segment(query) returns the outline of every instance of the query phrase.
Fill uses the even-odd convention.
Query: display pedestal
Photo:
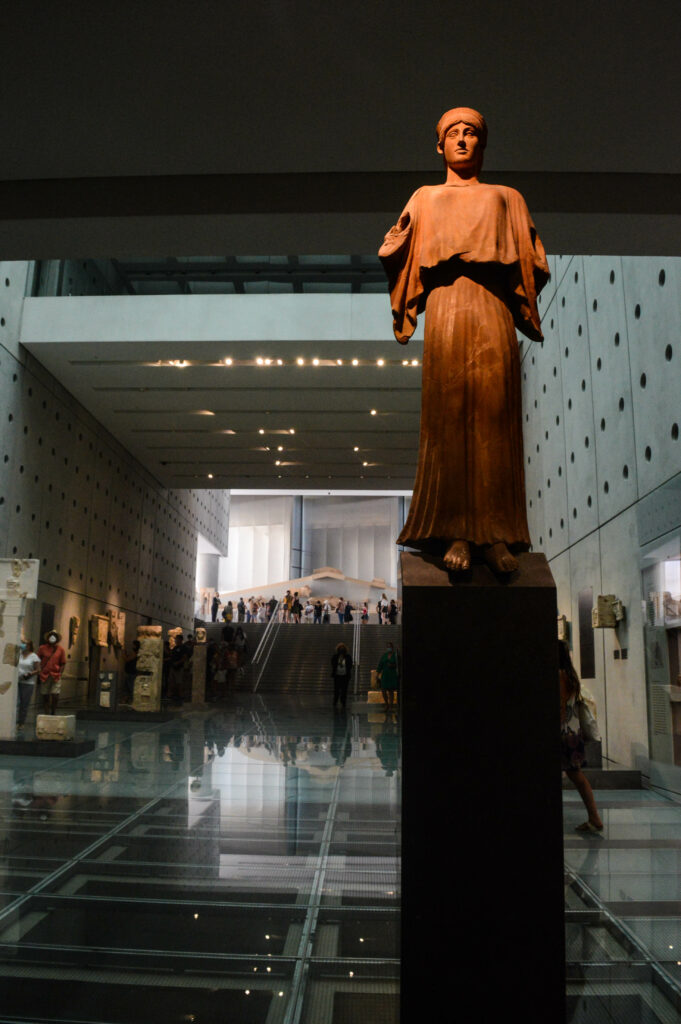
[[[194,705],[201,705],[205,703],[206,676],[207,646],[205,643],[196,643],[193,649],[192,658],[192,682],[191,703]]]
[[[448,574],[441,560],[414,553],[402,554],[403,680],[400,694],[403,741],[403,1019],[407,1021],[443,970],[458,991],[474,1001],[479,1020],[504,1020],[512,1007],[521,1005],[524,1024],[564,1020],[565,968],[561,774],[559,740],[560,705],[558,675],[555,585],[543,554],[520,555],[520,569],[503,583],[483,564],[460,577]]]

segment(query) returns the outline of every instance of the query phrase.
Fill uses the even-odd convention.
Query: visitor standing
[[[399,660],[399,655],[392,642],[388,641],[385,651],[379,661],[377,668],[377,676],[383,697],[385,710],[390,711],[393,704],[393,695],[397,693],[399,686],[400,665]]]
[[[216,622],[219,609],[221,603],[217,591],[213,598],[211,605],[211,616],[212,622]]]
[[[35,683],[39,673],[41,664],[41,659],[34,651],[31,640],[20,643],[20,655],[18,665],[19,697],[19,704],[17,724],[18,731],[23,731],[30,703],[35,691]]]
[[[332,656],[331,661],[331,672],[334,682],[334,692],[333,707],[340,701],[342,709],[346,706],[348,686],[351,678],[353,665],[352,658],[345,644],[341,642],[337,646],[335,652]]]
[[[60,645],[61,635],[57,630],[49,630],[44,636],[45,643],[39,647],[38,654],[41,660],[41,667],[39,675],[44,713],[56,714],[61,688],[61,681],[66,659],[64,648]]]

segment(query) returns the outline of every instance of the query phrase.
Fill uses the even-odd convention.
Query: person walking
[[[386,712],[390,711],[393,705],[393,695],[398,693],[399,687],[400,663],[399,655],[392,642],[388,641],[386,647],[386,651],[382,654],[377,667],[377,677],[382,693]]]
[[[216,622],[219,608],[221,603],[217,591],[212,599],[211,608],[211,616],[212,622]]]
[[[587,811],[588,819],[575,828],[580,832],[600,833],[603,829],[603,823],[597,808],[591,785],[582,770],[586,763],[585,751],[579,716],[579,704],[582,700],[580,679],[572,663],[567,643],[559,639],[559,673],[561,708],[561,765],[568,778],[577,789]]]
[[[346,706],[348,686],[351,678],[353,665],[352,658],[345,644],[342,642],[337,645],[335,652],[332,656],[331,661],[331,672],[334,682],[334,692],[333,707],[340,701],[342,709]]]
[[[338,617],[339,624],[344,624],[345,602],[342,596],[341,596],[337,605],[336,610]]]

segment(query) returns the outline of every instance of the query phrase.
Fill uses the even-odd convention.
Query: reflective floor
[[[681,805],[663,794],[650,790],[604,790],[595,794],[605,827],[602,836],[582,835],[572,831],[586,817],[578,795],[565,790],[564,809],[566,884],[566,932],[568,992],[568,1021],[590,1024],[613,1021],[622,1024],[673,1024],[681,1020]]]
[[[0,865],[0,1021],[195,1022],[307,1022],[337,1024],[364,1019],[395,1023],[399,1016],[399,741],[396,721],[333,712],[327,699],[298,702],[246,697],[225,711],[186,713],[165,724],[79,722],[79,732],[96,741],[96,751],[74,760],[4,756],[0,761],[1,860]]]
[[[97,743],[93,753],[74,759],[3,756],[0,760],[0,1022],[162,1022],[299,1024],[396,1024],[399,1019],[399,837],[401,764],[398,722],[381,714],[334,713],[325,696],[257,697],[236,694],[226,709],[180,713],[165,723],[79,721],[79,733]],[[681,805],[659,793],[643,790],[603,791],[596,794],[606,828],[602,836],[583,836],[573,829],[585,816],[576,792],[564,791],[568,1021],[572,1024],[681,1023]]]

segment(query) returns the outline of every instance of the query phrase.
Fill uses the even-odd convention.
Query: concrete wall
[[[655,506],[655,490],[681,472],[681,446],[678,423],[681,418],[681,259],[645,257],[571,257],[551,257],[552,280],[540,298],[544,343],[523,342],[522,370],[526,477],[530,530],[535,550],[545,550],[557,582],[559,611],[571,622],[576,666],[581,664],[577,609],[578,591],[592,586],[594,594],[614,593],[624,601],[628,617],[616,636],[613,630],[595,630],[596,678],[584,681],[596,696],[604,729],[604,753],[611,759],[627,766],[648,749],[648,736],[641,600],[639,519],[642,507]],[[627,649],[627,660],[614,658],[619,646]]]
[[[229,494],[223,491],[165,491],[101,425],[18,344],[23,298],[34,277],[31,263],[0,263],[0,555],[41,559],[38,599],[29,603],[25,634],[38,642],[44,603],[54,606],[54,623],[67,641],[69,617],[78,615],[82,623],[77,643],[69,651],[68,692],[87,677],[88,638],[87,621],[91,614],[115,610],[126,612],[126,639],[134,638],[137,624],[146,620],[170,626],[192,624],[196,567],[197,531],[223,552],[227,549]]]

